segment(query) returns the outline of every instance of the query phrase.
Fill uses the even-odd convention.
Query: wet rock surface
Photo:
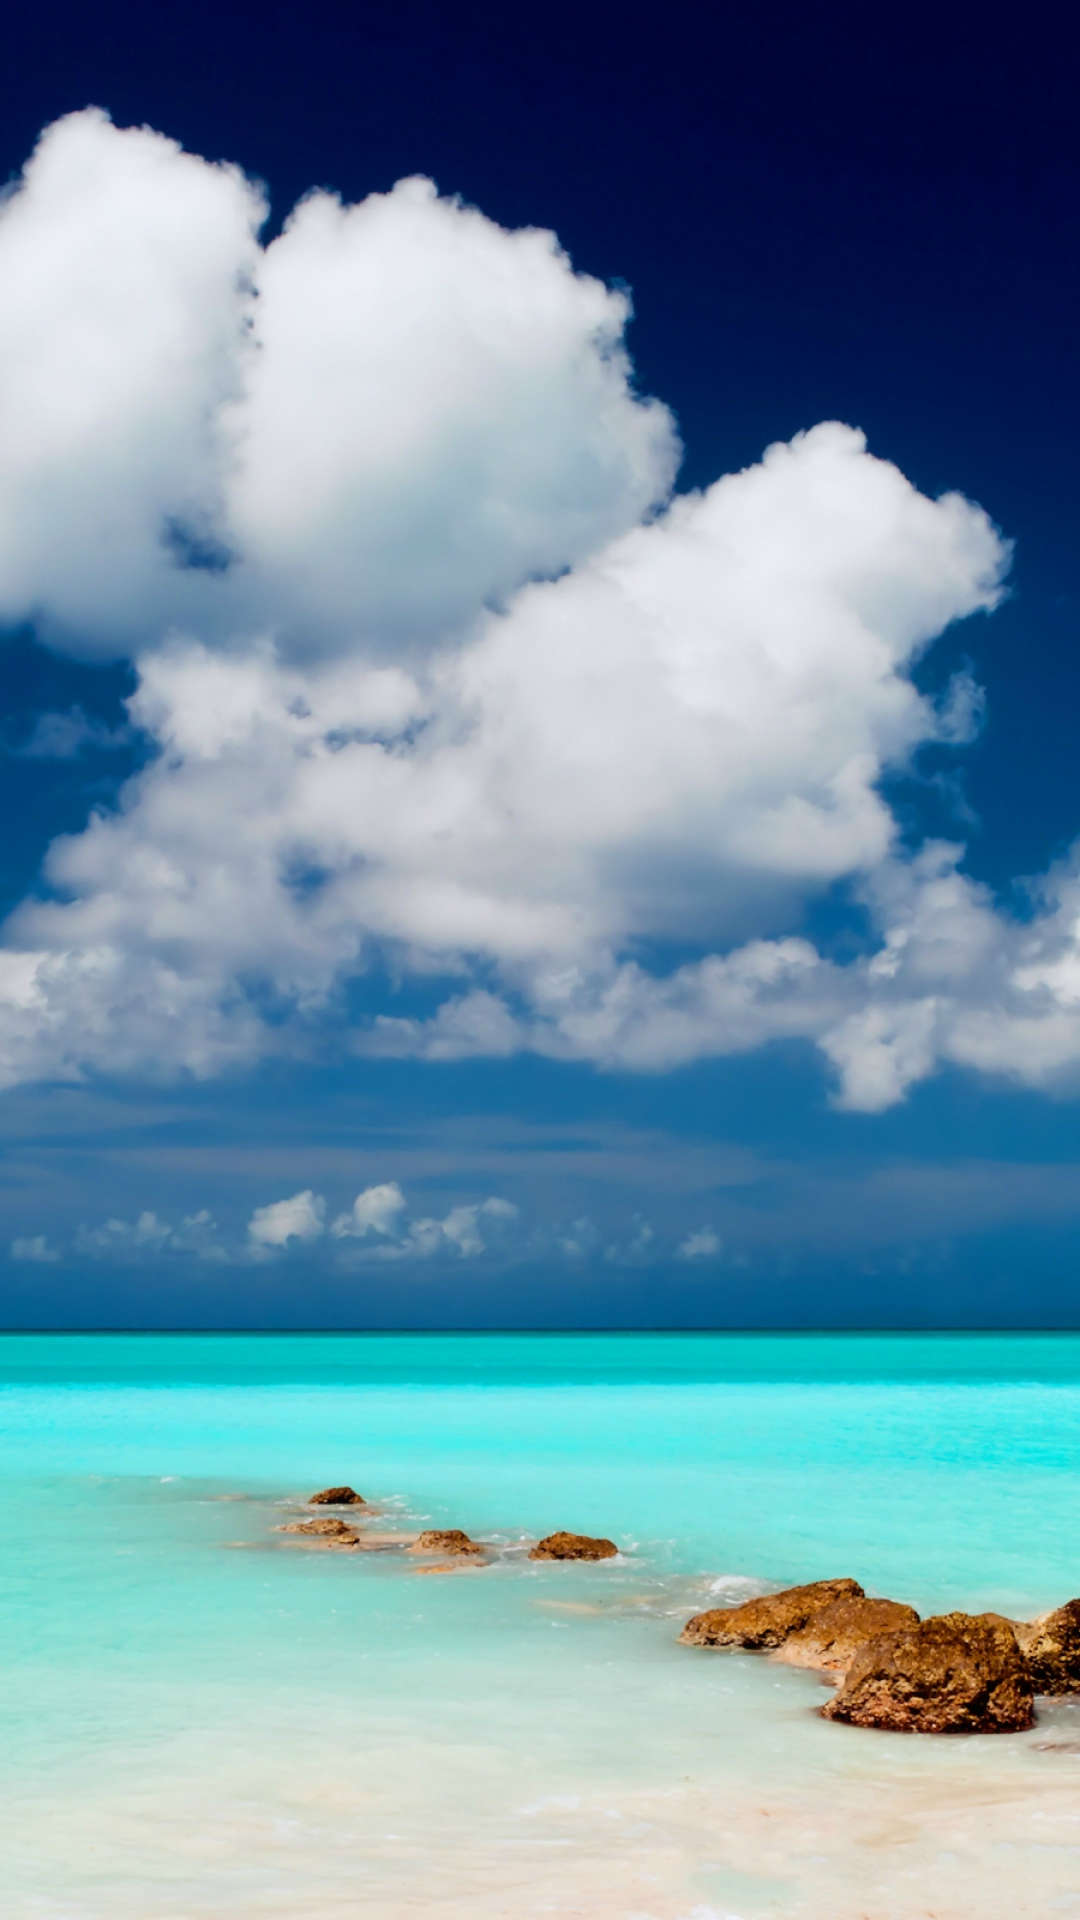
[[[1035,1694],[1054,1695],[1080,1692],[1080,1599],[1074,1599],[1031,1622],[1009,1622],[1028,1665]]]
[[[532,1561],[597,1561],[617,1556],[619,1550],[613,1541],[603,1537],[594,1537],[561,1531],[542,1538],[531,1550],[527,1558]]]
[[[409,1548],[413,1552],[438,1552],[453,1556],[478,1556],[484,1553],[483,1546],[475,1542],[461,1529],[439,1529],[423,1531]]]
[[[862,1587],[853,1579],[839,1578],[793,1587],[774,1594],[761,1596],[732,1607],[708,1610],[692,1617],[678,1637],[683,1644],[751,1649],[775,1649],[808,1624],[813,1617],[837,1601],[864,1598]]]
[[[857,1652],[837,1693],[822,1710],[823,1717],[864,1727],[903,1732],[934,1733],[1000,1733],[1026,1730],[1034,1721],[1031,1675],[1010,1624],[996,1615],[973,1616],[956,1612],[924,1620],[917,1625],[867,1642]]]
[[[287,1534],[314,1537],[328,1544],[359,1544],[359,1535],[343,1520],[330,1516],[293,1522],[282,1526],[279,1531]]]
[[[775,1661],[840,1676],[846,1673],[859,1649],[869,1641],[919,1624],[919,1616],[915,1609],[906,1604],[882,1598],[863,1597],[844,1598],[833,1602],[813,1615],[806,1626],[790,1635],[774,1653]]]
[[[1031,1621],[1013,1621],[996,1614],[951,1613],[922,1621],[913,1607],[895,1600],[868,1597],[857,1580],[845,1577],[810,1582],[693,1615],[678,1638],[685,1645],[767,1652],[781,1663],[818,1672],[839,1686],[822,1712],[825,1718],[861,1727],[934,1734],[1024,1731],[1034,1724],[1034,1695],[1080,1694],[1080,1597]],[[296,1537],[296,1544],[314,1549],[403,1553],[429,1557],[418,1573],[447,1573],[489,1564],[489,1549],[459,1528],[427,1528],[418,1534],[374,1532],[370,1508],[358,1532],[353,1514],[314,1513],[279,1526],[277,1532]],[[560,1530],[541,1538],[528,1552],[529,1561],[594,1562],[619,1557],[614,1540]],[[315,1509],[362,1509],[368,1504],[353,1488],[342,1484],[313,1493],[306,1505]]]

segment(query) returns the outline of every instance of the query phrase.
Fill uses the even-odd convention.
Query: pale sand
[[[432,1751],[366,1756],[348,1780],[310,1777],[287,1796],[259,1768],[217,1808],[195,1793],[165,1798],[152,1782],[67,1807],[45,1857],[38,1848],[54,1808],[24,1806],[18,1828],[28,1850],[22,1896],[8,1884],[4,1920],[256,1920],[419,1920],[530,1920],[533,1915],[588,1916],[590,1920],[1008,1920],[1048,1920],[1080,1914],[1080,1756],[1064,1734],[1044,1728],[1040,1751],[1002,1753],[1000,1766],[969,1742],[949,1743],[956,1760],[930,1774],[889,1763],[878,1736],[854,1734],[850,1757],[864,1771],[768,1794],[718,1781],[685,1781],[663,1788],[559,1794],[530,1804],[495,1792],[487,1806],[464,1802],[457,1782],[471,1771],[475,1794],[477,1754],[443,1747],[436,1779]],[[67,1861],[75,1898],[62,1886]]]

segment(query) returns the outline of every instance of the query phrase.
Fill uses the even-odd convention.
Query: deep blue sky
[[[821,418],[847,419],[931,496],[954,487],[980,503],[1017,546],[1007,604],[947,636],[921,671],[930,686],[967,658],[988,695],[987,726],[963,760],[970,872],[1001,890],[1060,855],[1080,830],[1076,563],[1078,56],[1065,10],[1029,6],[1007,18],[976,7],[548,5],[542,7],[310,5],[60,6],[45,3],[6,22],[0,97],[4,171],[17,174],[44,123],[93,102],[122,124],[147,122],[205,156],[234,159],[267,183],[278,219],[312,183],[354,199],[420,171],[505,224],[554,227],[578,267],[633,288],[632,347],[640,386],[674,408],[687,451],[681,485],[703,484]],[[534,1242],[481,1265],[345,1277],[299,1255],[259,1270],[74,1255],[0,1270],[0,1318],[25,1324],[1080,1324],[1080,1114],[1074,1097],[1011,1090],[946,1070],[885,1115],[831,1112],[820,1067],[795,1049],[707,1063],[656,1078],[538,1062],[281,1067],[204,1086],[24,1088],[0,1097],[3,1238],[45,1234],[67,1249],[81,1224],[210,1209],[224,1222],[309,1185],[343,1207],[358,1185],[394,1178],[427,1210],[496,1193],[515,1202]],[[132,680],[127,666],[76,667],[20,635],[8,641],[4,675],[4,902],[22,897],[51,838],[110,800],[139,750],[125,743],[69,761],[17,757],[38,712],[78,706],[115,727]],[[939,792],[923,784],[897,797],[915,832],[950,827]],[[669,1255],[680,1235],[709,1223],[724,1255],[690,1270]],[[587,1215],[596,1232],[577,1264],[552,1266],[546,1246]],[[634,1252],[643,1220],[654,1239]]]

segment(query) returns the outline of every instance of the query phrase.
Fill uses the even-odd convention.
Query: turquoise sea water
[[[3,1663],[0,1789],[0,1912],[14,1920],[156,1920],[216,1916],[597,1915],[660,1920],[804,1916],[832,1920],[1080,1915],[1080,1701],[1045,1703],[1033,1734],[938,1743],[862,1733],[820,1721],[821,1682],[754,1656],[709,1654],[675,1644],[688,1613],[772,1585],[844,1573],[928,1612],[955,1606],[1030,1615],[1080,1592],[1080,1336],[2,1336],[0,1337],[0,1641]],[[313,1488],[346,1479],[380,1507],[379,1526],[459,1525],[505,1550],[488,1569],[427,1576],[409,1555],[312,1553],[274,1531]],[[586,1568],[529,1564],[522,1543],[562,1526],[613,1536],[621,1558]]]

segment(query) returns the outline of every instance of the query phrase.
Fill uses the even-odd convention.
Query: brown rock
[[[308,1504],[320,1506],[354,1506],[367,1504],[355,1490],[348,1486],[339,1486],[325,1489],[310,1496]]]
[[[1080,1692],[1080,1599],[1072,1599],[1061,1607],[1030,1622],[1009,1622],[1028,1664],[1035,1694],[1051,1695]]]
[[[685,1644],[718,1647],[739,1647],[749,1649],[772,1649],[778,1647],[792,1634],[803,1628],[813,1616],[838,1600],[863,1599],[863,1588],[854,1580],[841,1578],[810,1583],[753,1599],[733,1607],[709,1610],[692,1617],[678,1638]]]
[[[994,1615],[971,1616],[957,1611],[869,1641],[858,1650],[838,1692],[822,1710],[824,1717],[862,1726],[916,1733],[990,1733],[1020,1731],[1033,1725],[1032,1690],[1028,1668],[1009,1623]]]
[[[408,1549],[413,1552],[428,1552],[435,1551],[456,1556],[469,1556],[480,1555],[485,1551],[481,1545],[472,1541],[466,1533],[460,1529],[430,1530],[421,1533]]]
[[[356,1541],[359,1537],[347,1523],[335,1517],[322,1517],[314,1519],[294,1522],[283,1526],[278,1530],[285,1533],[341,1539]]]
[[[838,1675],[846,1674],[858,1649],[868,1641],[919,1624],[919,1614],[910,1606],[886,1599],[855,1597],[835,1601],[813,1615],[807,1625],[787,1638],[773,1656],[779,1662]]]
[[[593,1537],[561,1531],[542,1538],[527,1556],[532,1561],[554,1560],[559,1561],[572,1560],[595,1561],[617,1556],[619,1550],[611,1540],[603,1537]]]

